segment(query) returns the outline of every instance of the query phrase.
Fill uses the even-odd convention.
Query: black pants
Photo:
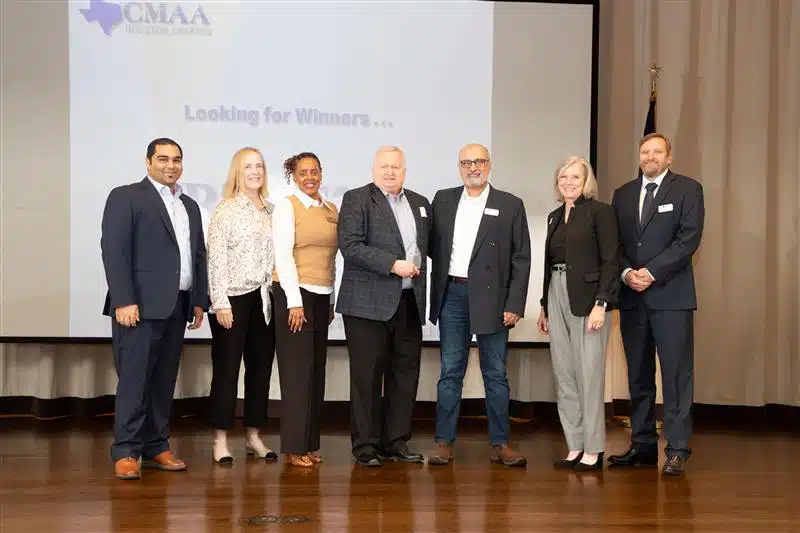
[[[351,386],[350,400],[352,452],[357,457],[381,450],[391,450],[395,445],[409,441],[411,434],[412,413],[417,394],[420,366],[422,339],[422,326],[412,290],[404,290],[396,314],[389,320],[384,322],[349,316],[343,316],[348,349]]]
[[[315,451],[320,448],[320,421],[323,409],[326,373],[326,360],[330,304],[330,295],[313,293],[300,288],[306,321],[300,332],[292,333],[288,327],[288,316],[287,297],[279,283],[273,284],[275,304],[276,343],[281,392],[281,452],[287,454],[301,454]]]
[[[226,329],[218,323],[215,315],[209,315],[209,323],[212,335],[212,374],[209,421],[211,427],[217,429],[232,429],[238,388],[239,372],[243,355],[245,368],[244,427],[259,428],[266,424],[271,374],[275,353],[275,318],[266,325],[263,310],[260,289],[243,295],[229,297],[233,315],[232,329]]]
[[[176,299],[176,306],[169,318],[158,320],[143,320],[135,327],[123,327],[112,317],[112,346],[118,382],[115,399],[114,441],[111,447],[111,456],[115,461],[126,457],[150,459],[169,449],[168,436],[170,414],[180,361],[181,347],[186,329],[189,304],[189,294],[182,291]]]
[[[655,412],[656,388],[655,378],[656,370],[655,358],[657,349],[661,367],[664,405],[664,429],[667,441],[666,456],[677,455],[687,459],[691,453],[689,442],[692,431],[693,382],[693,312],[686,310],[652,310],[641,308],[620,311],[620,326],[627,362],[631,404],[632,446],[646,452],[656,452],[658,437],[656,430]]]

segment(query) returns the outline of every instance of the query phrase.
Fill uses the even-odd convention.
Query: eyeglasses
[[[461,167],[465,169],[469,169],[473,164],[479,169],[483,168],[489,163],[489,159],[476,159],[474,160],[462,160],[459,162]]]

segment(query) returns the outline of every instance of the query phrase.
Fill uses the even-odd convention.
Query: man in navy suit
[[[624,455],[609,456],[609,462],[616,466],[657,466],[658,460],[655,408],[655,363],[656,349],[661,363],[667,457],[663,470],[664,475],[680,476],[691,453],[689,445],[692,430],[693,378],[693,316],[697,306],[692,259],[701,242],[704,223],[704,198],[702,186],[695,180],[672,172],[669,168],[672,162],[670,142],[664,135],[653,133],[640,140],[639,154],[642,177],[625,184],[615,191],[612,202],[616,214],[621,243],[622,281],[620,296],[620,325],[627,362],[631,404],[631,446]]]
[[[121,479],[138,479],[140,474],[139,458],[143,465],[170,471],[186,469],[185,463],[173,455],[168,442],[169,418],[186,324],[190,330],[199,328],[208,305],[206,250],[200,211],[196,202],[184,194],[178,182],[182,174],[182,148],[172,139],[158,138],[148,145],[146,155],[147,176],[140,182],[114,188],[108,196],[102,219],[101,249],[108,288],[103,314],[112,317],[112,344],[118,381],[115,403],[114,441],[111,447],[116,476]]]

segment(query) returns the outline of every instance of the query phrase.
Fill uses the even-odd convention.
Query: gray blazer
[[[102,314],[113,316],[116,308],[134,304],[138,305],[141,319],[164,319],[170,316],[175,308],[179,294],[180,254],[174,230],[163,201],[148,179],[139,182],[114,188],[108,196],[102,219],[101,251],[108,289]],[[186,318],[187,322],[193,321],[192,308],[196,306],[207,311],[209,305],[206,250],[200,210],[196,202],[183,193],[180,198],[185,206],[189,218],[193,276],[189,312]]]
[[[346,192],[343,198],[339,214],[338,231],[339,248],[344,260],[341,282],[336,305],[336,312],[345,315],[387,322],[395,313],[399,305],[402,289],[402,279],[391,272],[394,260],[405,259],[405,252],[399,227],[389,202],[382,191],[375,184],[371,183]],[[408,189],[403,189],[411,206],[416,224],[418,248],[423,259],[428,255],[428,242],[430,230],[431,205],[426,198]],[[421,322],[425,322],[427,287],[427,277],[424,273],[413,280],[413,289]],[[421,207],[427,216],[423,217]]]
[[[497,216],[484,212],[472,252],[468,275],[471,333],[476,334],[489,334],[503,329],[503,312],[512,312],[520,316],[524,316],[531,266],[530,239],[525,208],[521,199],[509,193],[491,187],[485,208]],[[432,261],[430,321],[435,324],[438,319],[447,282],[454,236],[454,227],[457,209],[464,186],[437,191],[432,206],[434,223],[431,241],[431,255]]]

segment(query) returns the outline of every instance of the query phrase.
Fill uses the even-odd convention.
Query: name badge
[[[486,215],[495,216],[495,217],[499,215],[499,210],[492,208],[485,208],[484,212]]]
[[[422,218],[427,218],[427,214],[426,210],[424,206],[421,206],[419,207],[420,215]]]
[[[663,204],[658,206],[658,212],[661,213],[673,211],[673,204],[669,203],[671,204]]]

